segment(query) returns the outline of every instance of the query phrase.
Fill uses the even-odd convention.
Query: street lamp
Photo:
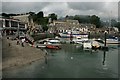
[[[106,37],[108,32],[106,30],[104,33],[104,38],[105,42],[104,45],[106,48]]]
[[[103,62],[102,62],[104,66],[105,64],[106,56],[106,52],[108,49],[108,47],[106,45],[106,37],[108,32],[106,30],[104,33],[105,38],[104,36],[104,41],[105,39],[103,50],[104,50],[103,57]]]

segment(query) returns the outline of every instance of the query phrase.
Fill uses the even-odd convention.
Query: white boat
[[[83,44],[81,43],[88,40],[88,37],[83,38],[79,37],[76,37],[75,39],[74,37],[72,41],[77,44]]]
[[[49,45],[56,46],[62,45],[61,44],[59,39],[45,39],[43,40],[42,40],[35,42],[34,46],[38,48],[44,48]]]
[[[49,44],[56,45],[60,45],[61,44],[59,39],[48,39],[47,42],[43,43],[45,44]]]
[[[113,36],[111,37],[107,39],[106,38],[106,43],[109,44],[119,44],[120,43],[118,37]],[[104,42],[105,42],[105,41],[104,40]]]
[[[88,40],[89,41],[84,41],[82,44],[82,48],[85,50],[91,50],[92,48],[92,42]]]
[[[84,41],[82,44],[82,48],[85,50],[89,50],[94,49],[92,50],[96,49],[94,50],[101,49],[102,46],[104,46],[104,44],[98,42],[93,40],[86,40],[88,41]]]
[[[88,36],[88,34],[80,34],[79,31],[67,31],[69,32],[59,33],[59,35],[63,38],[72,38],[70,37],[74,38],[79,37],[83,38],[87,38]]]
[[[119,44],[119,41],[115,39],[106,39],[106,43],[109,44]]]

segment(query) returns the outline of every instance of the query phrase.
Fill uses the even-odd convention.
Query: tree
[[[74,16],[74,20],[78,20],[80,23],[80,17],[76,15]]]
[[[2,16],[8,18],[10,17],[10,15],[6,13],[2,13]]]
[[[30,16],[34,16],[35,14],[35,12],[29,12]]]
[[[69,16],[67,14],[65,18],[67,19]]]
[[[37,13],[37,17],[39,18],[43,18],[44,16],[44,15],[43,11],[41,11]]]
[[[120,32],[120,22],[117,22],[117,23],[115,27],[117,27],[119,30]]]
[[[51,14],[50,15],[49,13],[48,18],[51,18],[52,22],[53,20],[57,20],[57,15],[54,13]]]
[[[92,24],[96,25],[97,28],[99,28],[101,23],[100,22],[100,18],[98,16],[94,15],[92,15],[90,19],[90,20]]]
[[[42,28],[44,32],[48,30],[48,26],[46,25],[42,25]]]
[[[111,21],[111,26],[113,27],[117,26],[117,21],[113,19]]]

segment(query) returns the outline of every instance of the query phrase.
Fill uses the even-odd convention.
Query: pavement
[[[20,42],[20,45],[17,45],[17,41],[15,40],[5,39],[7,38],[3,37],[2,42],[2,68],[3,70],[12,68],[13,67],[21,66],[24,65],[29,64],[35,61],[39,60],[44,61],[44,59],[45,51],[44,53],[41,49],[33,48],[35,47],[30,47],[28,43],[24,43],[24,44],[26,46],[22,47]]]

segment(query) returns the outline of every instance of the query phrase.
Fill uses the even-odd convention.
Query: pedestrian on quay
[[[20,43],[18,38],[16,38],[17,40],[17,45],[21,44]]]
[[[22,44],[21,42],[22,47],[24,47],[25,38],[21,39]]]

